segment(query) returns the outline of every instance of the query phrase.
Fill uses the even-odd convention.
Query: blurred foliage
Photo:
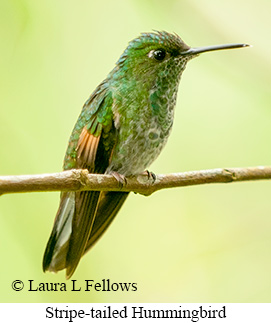
[[[140,33],[154,29],[176,32],[191,46],[241,42],[252,44],[253,48],[205,54],[189,63],[180,85],[174,128],[167,146],[150,170],[157,174],[207,168],[271,165],[270,135],[271,69],[269,36],[271,27],[270,20],[271,2],[266,0],[254,2],[226,0],[152,1],[68,1],[0,0],[0,117],[1,175],[56,172],[60,170],[69,136],[84,101],[112,68],[129,41]],[[2,196],[0,206],[1,302],[271,302],[271,216],[271,182],[256,182],[204,186],[161,191],[148,198],[132,194],[106,234],[81,262],[73,278],[83,284],[84,279],[109,279],[113,282],[137,282],[138,292],[30,292],[26,289],[17,293],[10,288],[14,279],[28,280],[32,279],[36,282],[65,282],[64,274],[44,274],[41,269],[42,257],[59,201],[59,193],[39,193]]]

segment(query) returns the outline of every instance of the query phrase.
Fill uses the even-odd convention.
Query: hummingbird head
[[[120,58],[117,63],[117,69],[121,77],[124,76],[127,80],[132,79],[150,84],[159,76],[173,73],[176,77],[183,70],[188,60],[196,55],[181,55],[181,53],[190,50],[189,46],[185,44],[179,36],[175,34],[171,34],[163,31],[164,32],[143,33],[137,38],[131,41]]]
[[[177,34],[173,34],[163,31],[157,31],[152,33],[143,33],[137,38],[131,41],[119,59],[113,72],[113,79],[125,81],[133,87],[134,86],[138,87],[140,85],[149,87],[149,86],[153,87],[157,82],[161,83],[166,81],[171,86],[178,82],[182,73],[185,68],[188,61],[193,58],[204,52],[216,50],[243,47],[249,45],[239,44],[220,45],[207,47],[192,48],[186,44],[184,42]]]

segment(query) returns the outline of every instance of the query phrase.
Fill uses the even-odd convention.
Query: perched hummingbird
[[[233,44],[196,48],[192,48],[185,44],[177,34],[163,32],[143,33],[137,38],[131,41],[105,80],[101,82],[84,105],[70,138],[64,161],[64,170],[79,168],[86,169],[91,173],[112,174],[119,179],[144,172],[157,157],[166,143],[172,128],[174,112],[179,82],[188,61],[204,52],[225,49],[237,48],[249,46],[245,44]],[[80,192],[62,192],[59,207],[51,234],[45,252],[43,262],[43,270],[57,272],[66,268],[66,277],[70,278],[74,272],[82,256],[90,249],[111,223],[129,194],[126,192],[82,191]]]

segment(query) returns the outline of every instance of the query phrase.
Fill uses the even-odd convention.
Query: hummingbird
[[[143,33],[129,43],[113,69],[103,81],[96,88],[84,105],[70,137],[64,161],[63,170],[76,169],[87,169],[90,173],[103,174],[111,174],[121,182],[128,176],[134,176],[144,172],[158,156],[167,142],[173,125],[174,111],[180,79],[188,61],[204,52],[245,47],[250,45],[244,44],[231,44],[191,48],[178,35],[162,31],[155,31],[150,33]],[[73,274],[81,258],[96,242],[106,230],[113,220],[128,196],[129,192],[82,191],[78,192],[61,192],[60,202],[50,237],[45,250],[43,261],[43,271],[57,272],[66,268],[66,278],[69,279]]]

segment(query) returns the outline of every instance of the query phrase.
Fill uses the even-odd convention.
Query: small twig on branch
[[[147,175],[140,175],[133,177],[127,177],[127,182],[122,186],[112,175],[90,174],[87,170],[77,169],[49,174],[9,176],[0,176],[0,194],[30,192],[59,191],[83,191],[87,190],[120,191],[133,191],[145,195],[149,195],[158,190],[169,188],[203,184],[212,183],[227,183],[232,182],[271,179],[271,166],[259,166],[257,167],[239,168],[217,169],[185,172],[181,173],[165,174],[156,175],[155,181]]]

